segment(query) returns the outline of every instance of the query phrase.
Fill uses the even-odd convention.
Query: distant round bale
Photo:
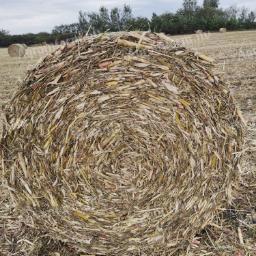
[[[22,44],[26,50],[28,48],[27,44]]]
[[[9,46],[8,49],[8,53],[10,57],[24,57],[26,52],[26,51],[25,47],[21,44],[13,44]]]
[[[1,144],[2,164],[5,177],[4,185],[10,192],[11,205],[17,205],[18,217],[24,232],[38,233],[56,242],[60,241],[73,250],[73,254],[98,255],[171,255],[181,248],[186,248],[206,225],[212,222],[221,209],[226,207],[239,178],[238,166],[243,144],[243,123],[227,85],[211,71],[212,64],[206,56],[194,53],[177,44],[165,35],[145,32],[119,32],[88,37],[60,47],[56,52],[49,55],[34,69],[30,71],[11,102],[6,108],[6,125]]]
[[[203,32],[203,30],[196,30],[195,33],[198,34],[202,34]]]
[[[220,28],[219,31],[221,33],[226,33],[227,31],[227,29],[225,28]]]

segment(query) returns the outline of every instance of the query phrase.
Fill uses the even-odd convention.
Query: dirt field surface
[[[241,110],[246,123],[246,144],[243,152],[244,158],[241,168],[241,183],[234,195],[234,201],[228,209],[221,209],[223,213],[219,216],[216,216],[216,220],[197,237],[186,255],[218,255],[222,256],[229,255],[237,256],[256,255],[256,31],[247,31],[243,32],[213,33],[206,33],[195,35],[177,36],[171,37],[185,46],[215,59],[215,65],[214,72],[219,75],[228,83],[237,103]],[[32,67],[43,56],[52,51],[55,47],[45,46],[43,47],[30,47],[27,52],[25,58],[11,58],[8,56],[7,49],[0,49],[0,105],[3,106],[9,101],[16,90],[20,81],[24,78],[27,69]]]

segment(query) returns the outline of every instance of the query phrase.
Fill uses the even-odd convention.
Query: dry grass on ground
[[[244,160],[241,167],[242,176],[240,188],[237,189],[234,202],[229,209],[223,209],[222,216],[217,216],[214,222],[198,236],[187,255],[232,255],[237,256],[256,255],[256,193],[256,159],[255,155],[256,147],[256,91],[255,87],[256,83],[256,31],[249,31],[245,32],[237,32],[201,34],[184,36],[175,36],[174,39],[180,41],[188,47],[212,57],[216,60],[216,73],[222,76],[229,84],[237,103],[242,111],[244,117],[247,124],[247,130],[246,143],[244,151]],[[26,69],[33,65],[52,48],[34,47],[36,48],[29,48],[26,56],[20,59],[8,57],[7,49],[0,49],[0,105],[3,106],[9,100],[16,89],[20,80],[25,76]]]
[[[1,77],[0,84],[0,107],[2,108],[5,104],[12,96],[16,90],[18,85],[22,80],[26,74],[26,70],[30,68],[39,61],[44,56],[58,47],[55,46],[44,46],[40,47],[32,47],[28,48],[25,57],[21,58],[13,58],[9,57],[7,48],[0,48],[0,79]],[[0,126],[0,133],[1,131],[1,125]],[[1,124],[1,120],[0,123]]]

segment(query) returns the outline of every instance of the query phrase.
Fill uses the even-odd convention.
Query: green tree
[[[110,13],[111,25],[111,31],[120,31],[121,29],[121,23],[120,10],[117,8],[113,8]]]
[[[129,30],[131,25],[131,22],[134,21],[132,13],[132,10],[130,6],[128,5],[124,5],[121,17],[121,24],[122,30]]]
[[[9,32],[3,29],[0,29],[0,36],[5,36],[9,35]]]
[[[238,14],[238,10],[236,6],[233,6],[229,7],[229,8],[225,10],[226,19],[236,19]]]
[[[248,9],[243,7],[240,12],[239,20],[241,24],[245,23],[248,17]]]
[[[127,23],[128,30],[133,30],[144,31],[148,31],[150,28],[150,22],[148,18],[142,17],[138,17],[130,19],[129,20]]]
[[[220,29],[218,28],[225,27],[227,22],[226,14],[222,9],[218,8],[219,4],[219,1],[217,0],[204,0],[203,5],[198,14],[199,22],[203,26],[205,30],[216,31]]]
[[[255,24],[256,18],[256,12],[255,14],[252,10],[248,15],[248,21],[253,24],[254,22]]]
[[[245,21],[245,27],[243,28],[248,29],[255,29],[256,27],[256,21],[255,23],[256,16],[254,12],[252,11],[250,12],[249,12]]]
[[[78,22],[78,29],[79,33],[83,35],[83,34],[87,33],[88,30],[90,25],[89,24],[88,20],[88,16],[86,12],[79,11]]]
[[[197,0],[184,0],[183,4],[183,8],[185,15],[186,13],[189,14],[194,13],[196,11],[197,5]]]
[[[213,8],[217,9],[219,6],[219,0],[204,0],[203,5],[204,8]]]
[[[110,29],[110,23],[111,23],[110,21],[109,12],[107,8],[103,7],[102,6],[99,10],[99,27],[100,25],[99,30],[102,32],[104,32]]]
[[[155,13],[152,14],[151,23],[151,28],[152,32],[159,32],[161,31],[161,27],[162,23],[161,18]]]

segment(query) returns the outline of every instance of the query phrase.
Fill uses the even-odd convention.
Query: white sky
[[[97,11],[100,6],[106,6],[107,8],[118,7],[122,7],[125,3],[133,7],[134,15],[139,16],[145,16],[150,17],[153,12],[159,14],[168,11],[175,11],[182,6],[182,0],[77,0],[70,1],[72,0],[0,0],[0,28],[7,30],[12,34],[35,33],[44,31],[49,33],[55,25],[66,24],[77,22],[79,10],[90,12],[91,11]],[[221,6],[224,8],[234,5],[238,7],[244,6],[254,11],[256,10],[256,0],[220,0]],[[197,1],[201,4],[202,0]]]

